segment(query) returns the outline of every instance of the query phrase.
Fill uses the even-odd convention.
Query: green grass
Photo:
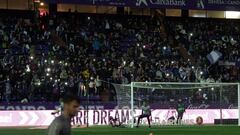
[[[166,126],[164,127],[154,127],[150,129],[146,127],[134,128],[135,129],[125,128],[121,128],[101,127],[94,127],[82,129],[78,128],[79,129],[72,129],[73,132],[72,135],[149,135],[149,133],[153,133],[155,135],[240,135],[240,127],[234,126],[189,126],[175,127]],[[0,129],[0,135],[46,135],[46,130],[38,129],[23,129],[25,128],[11,129],[7,128],[5,129]]]

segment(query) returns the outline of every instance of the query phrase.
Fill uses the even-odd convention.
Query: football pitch
[[[129,128],[122,128],[102,127],[78,128],[72,129],[72,135],[148,135],[153,132],[153,135],[239,135],[240,133],[240,127],[234,126],[171,126],[165,126],[163,127],[154,127],[150,128],[150,129],[146,127],[134,128],[133,129]],[[1,128],[0,131],[0,135],[46,135],[46,129],[37,129],[17,128],[4,128],[6,129]]]

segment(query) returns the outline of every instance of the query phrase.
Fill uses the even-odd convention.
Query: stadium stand
[[[2,59],[0,67],[0,76],[1,82],[0,101],[5,102],[18,102],[25,101],[29,102],[38,101],[58,101],[59,97],[64,93],[70,91],[77,94],[82,97],[85,97],[88,90],[93,102],[101,100],[99,96],[108,93],[115,93],[107,89],[110,87],[104,82],[108,82],[122,84],[128,84],[132,81],[165,82],[235,82],[240,79],[239,72],[240,59],[239,44],[239,20],[234,20],[187,18],[176,18],[166,17],[161,21],[160,17],[154,16],[113,15],[101,14],[59,13],[52,16],[45,14],[39,18],[34,16],[34,13],[30,13],[26,18],[14,16],[10,13],[5,17],[0,18],[0,56]],[[219,63],[211,63],[206,56],[213,51],[221,52],[222,56]],[[194,63],[184,57],[181,51],[181,47],[187,50],[187,53],[196,60]],[[165,31],[161,28],[165,26]],[[114,96],[110,100],[114,101]],[[171,34],[173,39],[169,38]],[[180,48],[178,44],[182,45]]]

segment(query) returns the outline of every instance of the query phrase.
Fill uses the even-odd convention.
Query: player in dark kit
[[[68,95],[63,98],[63,103],[64,103],[62,115],[59,115],[61,116],[55,118],[51,124],[48,129],[48,135],[71,135],[71,118],[75,116],[78,112],[79,106],[80,105],[78,97],[77,97],[73,95]]]
[[[137,124],[137,129],[139,126],[140,120],[144,118],[147,118],[149,127],[150,129],[151,125],[150,123],[151,111],[149,104],[148,106],[146,102],[143,102],[142,109],[142,114],[139,116]]]
[[[111,115],[109,118],[109,122],[112,127],[118,127],[122,126],[122,122],[120,122],[119,118],[113,118]]]
[[[185,106],[181,99],[179,99],[178,102],[176,109],[178,113],[177,120],[177,124],[181,124],[182,118],[185,111]]]

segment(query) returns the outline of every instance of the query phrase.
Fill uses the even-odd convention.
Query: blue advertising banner
[[[36,102],[32,103],[10,103],[12,104],[5,103],[1,103],[0,106],[0,111],[3,110],[53,110],[59,108],[59,103],[49,102],[50,103],[42,102],[44,103],[39,102]],[[218,108],[227,109],[235,109],[238,107],[235,105],[230,103],[228,104],[222,104],[221,107],[219,103],[215,103],[203,104],[193,103],[195,104],[185,104],[186,109],[220,109]],[[118,108],[119,107],[115,104],[111,103],[100,103],[96,104],[90,104],[88,105],[88,109],[115,109],[117,106],[118,109],[129,108],[130,108],[130,105],[123,106],[122,108]],[[162,103],[157,102],[155,103],[150,104],[152,110],[153,109],[167,109],[175,107],[178,104]],[[87,104],[81,104],[81,107],[79,108],[87,108]]]
[[[240,10],[240,1],[238,0],[46,0],[47,2],[52,3],[69,3],[76,4],[95,5],[115,6],[122,7],[134,7],[147,8],[145,7],[152,8],[167,8],[172,9],[170,8],[186,9],[190,9],[209,10],[232,10],[232,11],[236,10],[236,11]]]
[[[204,0],[206,1],[205,3],[207,7],[206,8],[210,10],[224,10],[239,11],[240,9],[240,1],[238,0]]]

